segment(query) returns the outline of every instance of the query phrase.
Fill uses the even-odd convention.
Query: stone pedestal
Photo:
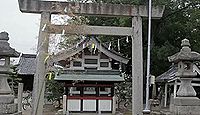
[[[181,82],[180,88],[179,89],[177,93],[177,96],[179,97],[175,97],[173,103],[173,108],[169,109],[172,110],[173,115],[199,115],[200,113],[200,99],[196,97],[195,98],[196,94],[196,93],[194,89],[191,84],[192,78],[180,78]]]
[[[18,111],[17,107],[17,103],[14,103],[14,96],[12,95],[0,95],[0,115],[4,115],[17,113],[17,109]]]
[[[177,97],[175,98],[174,99],[174,107],[173,112],[172,110],[173,115],[199,115],[200,113],[200,99],[199,99],[196,97]]]
[[[15,96],[11,95],[11,90],[9,86],[7,80],[7,76],[9,75],[4,74],[0,74],[0,115],[8,115],[12,114],[10,115],[16,114],[14,115],[19,115],[19,113],[17,113],[18,108],[17,107],[17,103],[14,103],[14,97]]]

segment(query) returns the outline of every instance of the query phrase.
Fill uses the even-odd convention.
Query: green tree
[[[13,65],[11,62],[10,67],[8,82],[13,94],[16,96],[17,95],[18,87],[18,83],[21,82],[22,79],[17,75],[17,66],[19,65]]]
[[[54,105],[57,107],[55,108],[60,108],[61,104],[62,95],[64,94],[64,83],[56,81],[52,79],[53,80],[47,80],[46,85],[46,89],[45,93],[46,93],[45,95],[48,101],[55,102],[53,103],[57,105]]]
[[[200,4],[199,0],[178,0],[174,1],[170,1],[166,2],[166,8],[163,16],[161,20],[155,21],[153,22],[152,39],[153,37],[152,58],[152,72],[154,75],[158,75],[162,73],[167,70],[170,65],[170,64],[167,59],[167,57],[173,54],[179,50],[180,48],[180,44],[181,40],[186,38],[189,39],[192,46],[192,49],[196,51],[200,51],[199,44],[200,46],[200,39],[199,41],[200,34],[199,29],[200,31]]]

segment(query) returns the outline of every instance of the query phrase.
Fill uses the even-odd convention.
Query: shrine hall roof
[[[84,39],[72,47],[66,50],[61,51],[58,53],[54,55],[52,55],[50,59],[53,59],[50,61],[57,62],[63,60],[65,60],[70,57],[73,56],[83,50],[87,47],[92,45],[93,44],[94,44],[96,48],[109,57],[117,61],[127,64],[129,60],[128,58],[124,57],[123,56],[123,55],[111,49],[109,50],[107,46],[103,45],[99,39],[95,38],[86,38]]]
[[[156,82],[168,82],[166,81],[171,80],[175,78],[176,76],[175,75],[178,69],[177,68],[175,65],[172,65],[169,70],[168,70],[157,77],[156,78]]]
[[[178,70],[177,65],[172,65],[168,70],[157,77],[156,78],[156,82],[168,82],[172,81],[176,79],[176,73]],[[199,76],[200,74],[200,62],[196,62],[193,66],[193,71],[196,72]],[[197,78],[198,79],[199,79],[198,75]]]

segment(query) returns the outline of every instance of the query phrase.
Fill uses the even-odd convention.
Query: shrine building
[[[85,38],[77,44],[71,48],[62,51],[52,56],[51,60],[52,59],[55,65],[57,65],[63,69],[58,73],[56,75],[54,79],[61,82],[65,82],[65,95],[67,95],[67,111],[72,112],[110,112],[115,111],[115,106],[116,102],[115,95],[114,91],[115,83],[119,83],[124,81],[124,79],[121,75],[120,71],[123,66],[128,63],[128,59],[124,57],[119,53],[109,48],[102,44],[98,39],[94,38]]]

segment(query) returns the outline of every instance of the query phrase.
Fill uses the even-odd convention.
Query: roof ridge
[[[36,54],[22,54],[21,57],[30,58],[36,58]]]

